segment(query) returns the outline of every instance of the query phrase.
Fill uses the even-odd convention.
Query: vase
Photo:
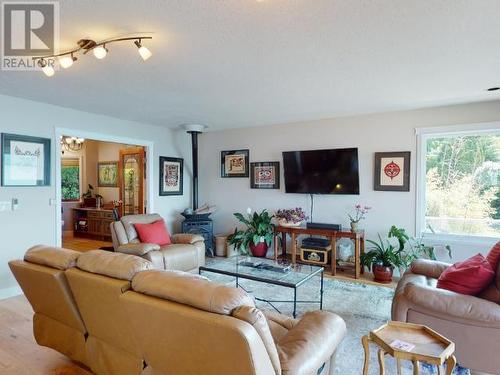
[[[297,222],[289,221],[288,221],[284,219],[279,219],[278,222],[279,226],[286,227],[297,227],[301,225],[302,223],[302,221]]]
[[[251,243],[249,246],[251,252],[254,257],[265,257],[267,253],[268,248],[268,244],[264,241],[257,244]]]
[[[381,283],[389,283],[392,281],[393,271],[393,267],[389,267],[381,265],[373,265],[372,269],[373,271],[374,276],[374,280]]]
[[[351,221],[350,223],[351,229],[351,231],[355,232],[358,231],[358,224],[360,223]]]

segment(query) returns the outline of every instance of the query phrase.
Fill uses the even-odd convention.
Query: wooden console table
[[[347,238],[353,240],[355,245],[354,253],[355,261],[353,266],[355,279],[358,279],[363,271],[360,261],[361,254],[364,253],[365,241],[364,231],[359,231],[355,232],[349,231],[339,231],[328,229],[317,229],[307,228],[302,226],[298,227],[290,227],[276,226],[274,234],[274,257],[276,261],[278,257],[278,237],[281,233],[282,239],[282,255],[286,257],[286,239],[287,233],[291,238],[291,246],[292,264],[295,264],[297,260],[297,247],[296,240],[299,235],[312,235],[326,237],[331,241],[332,252],[331,259],[331,271],[332,275],[336,275],[337,270],[336,257],[336,241],[340,238]]]
[[[109,209],[87,208],[73,208],[73,229],[74,237],[84,237],[98,240],[111,241],[111,233],[110,226],[111,222],[115,221],[115,216],[114,211]],[[85,222],[87,225],[80,225],[80,222]]]

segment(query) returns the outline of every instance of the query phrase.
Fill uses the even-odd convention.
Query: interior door
[[[131,147],[120,150],[119,170],[120,184],[120,200],[123,202],[121,215],[141,214],[145,213],[144,191],[145,163],[145,152],[144,147]]]

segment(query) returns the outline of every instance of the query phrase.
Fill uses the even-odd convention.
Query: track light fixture
[[[77,59],[78,58],[73,55],[79,52],[86,54],[91,50],[97,59],[104,59],[109,52],[105,45],[117,42],[130,41],[134,41],[134,44],[137,46],[139,54],[144,61],[148,60],[152,55],[151,51],[146,47],[142,45],[142,39],[152,39],[152,37],[146,36],[133,36],[135,37],[113,38],[98,42],[88,39],[82,39],[77,42],[78,46],[77,48],[54,55],[38,56],[32,58],[42,70],[46,76],[51,77],[55,74],[55,72],[53,64],[54,58],[58,58],[59,65],[63,68],[66,69],[72,66]]]

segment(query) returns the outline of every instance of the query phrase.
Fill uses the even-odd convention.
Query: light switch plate
[[[18,210],[19,208],[19,200],[16,198],[12,198],[11,205],[12,212],[13,211]]]

